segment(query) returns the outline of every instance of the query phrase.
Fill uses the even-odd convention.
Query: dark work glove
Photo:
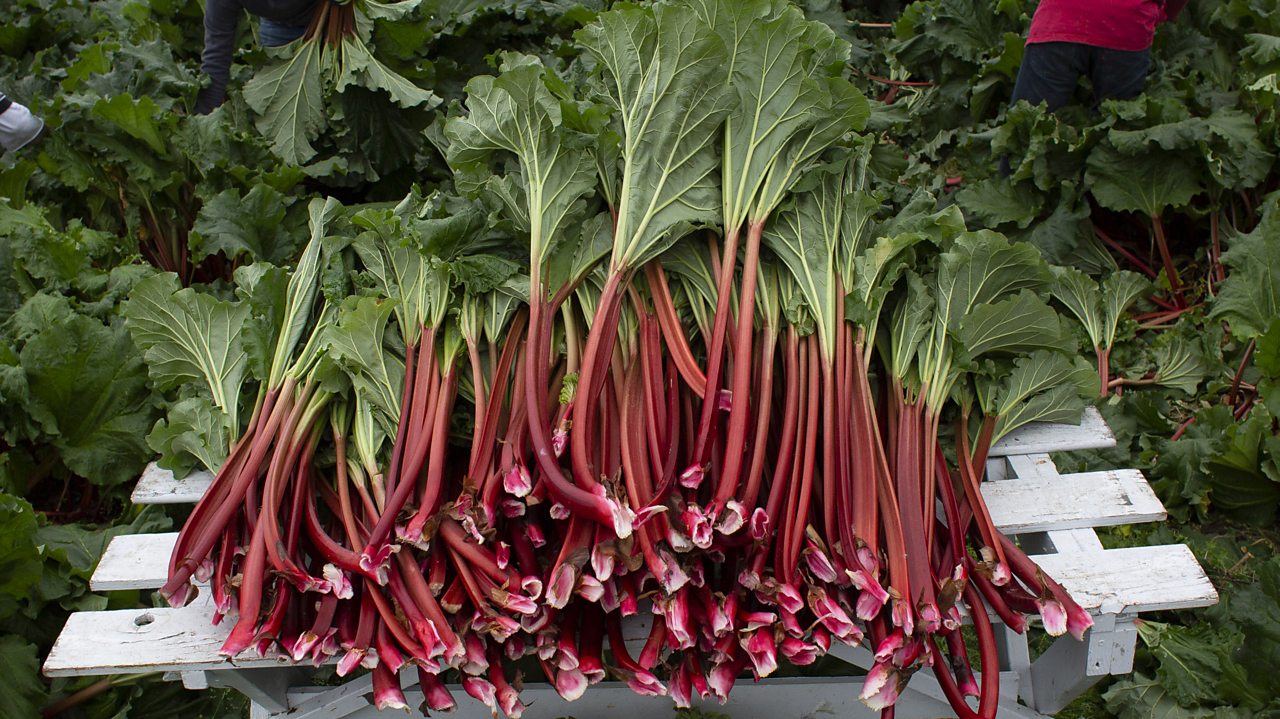
[[[196,115],[205,115],[210,113],[222,104],[225,100],[225,91],[220,90],[211,86],[202,88],[197,97],[195,108]]]

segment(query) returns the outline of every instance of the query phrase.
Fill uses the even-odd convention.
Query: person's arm
[[[209,85],[201,90],[197,98],[195,110],[197,114],[208,114],[224,102],[228,82],[237,26],[243,12],[240,0],[206,0],[204,21],[205,41],[202,56],[202,70],[209,80]]]
[[[1164,0],[1163,7],[1166,22],[1171,22],[1175,20],[1188,3],[1188,0]]]

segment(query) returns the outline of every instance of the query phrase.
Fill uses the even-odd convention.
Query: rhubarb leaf
[[[400,332],[407,346],[417,346],[423,326],[430,328],[439,326],[443,321],[448,299],[447,289],[448,273],[445,264],[426,256],[419,250],[416,244],[404,245],[399,242],[401,224],[385,213],[376,213],[371,216],[363,214],[354,219],[357,225],[372,228],[359,236],[353,244],[367,274],[373,277],[384,297],[388,298],[395,312]]]
[[[1252,232],[1240,235],[1231,240],[1228,251],[1223,254],[1222,261],[1230,270],[1227,278],[1219,286],[1219,293],[1213,304],[1209,317],[1227,320],[1234,335],[1249,339],[1261,336],[1273,318],[1280,316],[1280,262],[1275,261],[1280,255],[1280,195],[1272,195],[1263,206],[1261,220]]]
[[[439,104],[442,100],[431,92],[418,87],[402,76],[396,73],[375,58],[367,45],[358,35],[342,40],[342,70],[336,81],[335,90],[340,93],[349,85],[358,85],[370,90],[383,90],[399,107],[406,108],[421,106],[429,108]],[[366,7],[374,4],[365,2]]]
[[[193,259],[198,260],[221,252],[228,260],[239,260],[246,257],[279,265],[288,264],[297,256],[301,238],[306,236],[298,228],[301,212],[290,212],[294,200],[265,184],[259,184],[243,194],[234,188],[227,189],[205,202],[197,216],[189,242]]]
[[[173,471],[176,477],[186,476],[198,465],[215,473],[229,453],[228,437],[233,429],[228,426],[226,416],[205,397],[191,397],[179,401],[169,407],[167,417],[159,421],[147,436],[147,444],[161,455],[160,466]]]
[[[861,128],[869,115],[869,103],[837,74],[849,56],[849,46],[823,23],[806,20],[799,9],[774,0],[701,2],[701,11],[728,49],[728,78],[734,103],[725,121],[723,168],[723,224],[730,232],[740,228],[749,213],[753,221],[762,221],[775,208],[792,185],[799,180],[804,166],[844,133]]]
[[[1032,291],[1024,290],[1013,296],[997,302],[975,306],[961,321],[956,337],[963,350],[963,356],[970,360],[986,354],[1029,352],[1048,347],[1057,347],[1063,342],[1063,336],[1059,315]]]
[[[283,62],[260,71],[246,83],[243,93],[245,101],[258,115],[257,128],[269,141],[274,152],[288,164],[303,165],[317,154],[312,144],[326,124],[326,116],[322,98],[323,78],[332,60],[326,56],[322,38],[314,37],[291,49],[293,55]]]
[[[962,319],[976,306],[991,303],[1010,294],[1026,289],[1038,290],[1046,286],[1051,278],[1048,268],[1035,248],[1024,243],[1011,243],[998,234],[983,231],[961,235],[951,250],[940,255],[937,285],[939,316],[944,319],[946,327],[952,330],[959,327]]]
[[[467,115],[450,118],[444,130],[449,139],[448,160],[451,166],[462,174],[484,174],[493,152],[501,150],[515,154],[520,163],[520,172],[488,179],[487,187],[501,198],[517,228],[529,234],[532,264],[539,268],[545,265],[557,240],[585,210],[584,198],[592,192],[595,184],[594,162],[585,137],[565,126],[559,99],[548,89],[549,71],[534,57],[506,54],[498,77],[484,76],[473,78],[467,85]]]
[[[66,322],[50,326],[27,342],[20,353],[31,405],[38,406],[57,422],[51,441],[67,468],[94,484],[106,487],[126,483],[138,475],[150,454],[143,439],[157,417],[147,380],[147,370],[123,326],[106,326],[88,316],[74,315]]]
[[[1156,151],[1136,156],[1125,155],[1103,144],[1089,155],[1085,182],[1100,205],[1108,209],[1124,212],[1133,211],[1156,217],[1166,208],[1184,207],[1192,197],[1203,190],[1196,178],[1200,176],[1198,169],[1185,153]]]
[[[1185,709],[1169,694],[1161,681],[1139,672],[1116,683],[1102,695],[1108,710],[1115,712],[1120,719],[1214,719],[1214,711],[1200,708]]]
[[[1106,332],[1104,326],[1104,314],[1102,308],[1102,294],[1097,283],[1085,273],[1074,268],[1064,267],[1053,267],[1054,280],[1051,290],[1052,295],[1077,318],[1082,325],[1094,348],[1100,349],[1104,347]]]
[[[1210,368],[1202,353],[1190,342],[1172,333],[1165,333],[1156,341],[1155,354],[1157,366],[1155,377],[1157,384],[1178,389],[1194,397],[1197,388],[1208,375]]]
[[[293,352],[299,340],[308,329],[312,311],[319,289],[318,281],[322,264],[323,246],[329,224],[341,211],[342,205],[334,198],[316,199],[311,201],[308,207],[310,232],[310,240],[299,259],[289,282],[283,318],[271,362],[271,369],[268,379],[268,387],[280,387],[290,366]]]
[[[1061,353],[1041,350],[1015,360],[1012,371],[995,376],[979,376],[977,393],[984,414],[998,418],[992,441],[996,441],[1010,432],[1030,422],[1052,422],[1077,423],[1085,406],[1083,395],[1097,395],[1097,375],[1083,358],[1069,359]]]
[[[1104,347],[1109,349],[1113,346],[1118,326],[1123,320],[1129,307],[1145,292],[1150,289],[1150,283],[1141,275],[1127,271],[1118,271],[1105,278],[1101,284],[1104,323],[1103,328]]]
[[[1051,287],[1052,295],[1081,322],[1094,348],[1107,351],[1113,345],[1118,325],[1124,318],[1124,313],[1149,286],[1145,278],[1135,273],[1124,271],[1115,272],[1102,281],[1101,285],[1079,270],[1066,267],[1053,267],[1054,281]]]
[[[36,645],[25,642],[19,635],[0,635],[0,670],[6,678],[4,687],[0,692],[0,715],[12,717],[35,717],[41,714],[40,707],[48,702],[48,695],[39,677],[40,653]]]
[[[833,361],[836,326],[836,250],[842,226],[843,199],[842,195],[843,175],[839,167],[818,170],[811,176],[814,182],[785,206],[765,229],[763,241],[783,262],[793,277],[814,321],[824,360]]]
[[[404,380],[405,363],[386,349],[384,342],[387,325],[393,313],[395,302],[375,297],[351,297],[346,300],[339,310],[336,322],[326,328],[322,341],[331,356],[347,373],[357,394],[381,412],[377,416],[380,424],[393,435],[400,416],[400,398]]]
[[[26,499],[0,492],[0,620],[7,620],[17,612],[20,602],[30,597],[33,588],[40,582],[42,570],[41,561],[32,541],[37,526],[36,513]]]
[[[250,311],[249,304],[223,301],[189,288],[180,288],[178,278],[170,273],[163,273],[144,280],[135,287],[123,311],[127,326],[135,344],[143,351],[152,380],[160,390],[176,389],[192,381],[206,383],[215,404],[227,417],[227,427],[238,428],[238,405],[240,391],[248,361],[242,330]]]
[[[730,102],[722,77],[727,58],[724,46],[692,9],[684,6],[624,6],[603,14],[576,35],[578,41],[598,62],[602,70],[600,93],[614,112],[612,123],[621,145],[617,214],[612,257],[613,271],[632,270],[666,249],[693,225],[717,222],[720,194],[715,177],[717,166],[716,137]]]

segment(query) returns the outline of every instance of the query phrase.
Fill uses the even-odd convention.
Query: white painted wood
[[[164,533],[140,535],[122,535],[113,538],[104,552],[90,580],[90,589],[94,591],[107,591],[160,588],[167,578],[169,560],[178,536],[177,532]]]
[[[1028,479],[1036,477],[1053,477],[1060,476],[1055,464],[1048,453],[1033,453],[1021,455],[1013,455],[1005,458],[1008,468],[1008,479]]]
[[[1049,554],[1032,557],[1043,570],[1062,585],[1081,606],[1095,614],[1118,614],[1124,611],[1139,612],[1211,606],[1219,600],[1216,591],[1188,547],[1184,545],[1161,545],[1157,546],[1123,548],[1074,554]]]
[[[71,615],[45,661],[44,672],[49,677],[140,673],[162,671],[190,671],[244,667],[278,667],[287,659],[272,655],[262,659],[250,650],[231,663],[216,654],[234,624],[230,617],[215,627],[211,602],[202,596],[186,607],[77,612]]]
[[[1015,481],[996,481],[982,483],[982,493],[995,524],[1005,533],[1014,534],[1025,532],[1105,526],[1164,520],[1167,515],[1163,506],[1141,473],[1136,470],[1115,470],[1103,472],[1022,477]]]
[[[870,710],[857,699],[861,681],[859,677],[843,678],[772,678],[758,684],[745,677],[736,683],[725,706],[712,701],[694,703],[701,709],[737,719],[775,719],[779,717],[813,719],[879,719],[881,712]],[[526,719],[550,719],[569,716],[585,719],[648,719],[671,716],[673,705],[670,697],[640,697],[618,682],[603,682],[591,687],[580,700],[568,704],[545,683],[527,683],[520,694],[528,706],[523,715]],[[299,710],[309,697],[324,692],[323,688],[301,688],[290,693],[294,711],[279,716],[291,719],[385,719],[390,714],[373,709],[364,696],[350,697],[330,711],[318,709]],[[909,690],[897,703],[895,715],[898,719],[934,719],[954,715],[947,704]],[[450,685],[458,708],[448,715],[451,719],[491,719],[490,711],[455,685]],[[1018,705],[1002,706],[999,715],[1002,719],[1049,719],[1044,715]],[[417,688],[405,690],[407,704],[415,708],[408,713],[396,712],[396,716],[419,719],[425,715],[415,709],[422,703],[422,694]],[[918,680],[926,678],[926,672],[919,672],[912,679],[911,689]]]
[[[174,476],[173,472],[159,467],[154,461],[147,465],[139,479],[131,496],[132,503],[141,505],[195,503],[201,498],[213,480],[212,474],[204,470],[198,470],[181,479]]]
[[[1114,447],[1116,443],[1115,437],[1096,408],[1086,407],[1080,425],[1048,423],[1034,423],[1020,428],[1002,438],[991,447],[988,455],[995,457],[1022,454],[1054,452]]]
[[[273,713],[283,713],[289,711],[288,694],[291,687],[308,683],[311,673],[307,667],[289,666],[242,668],[232,671],[211,672],[207,676],[210,686],[233,689],[249,698],[254,705]]]
[[[1061,554],[1079,554],[1103,551],[1104,547],[1094,530],[1085,528],[1051,531],[1045,534],[1049,544],[1052,548],[1053,552]]]

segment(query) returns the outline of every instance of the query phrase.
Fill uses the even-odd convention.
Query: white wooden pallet
[[[1102,677],[1131,671],[1136,638],[1133,622],[1139,612],[1206,606],[1217,602],[1217,594],[1189,549],[1182,544],[1104,550],[1093,528],[1164,520],[1165,510],[1137,469],[1060,475],[1048,452],[1113,447],[1116,440],[1095,410],[1088,411],[1080,425],[1034,425],[1014,433],[993,447],[983,492],[997,526],[1012,536],[1094,616],[1095,624],[1083,643],[1062,637],[1033,662],[1025,637],[1001,628],[1003,718],[1032,719],[1057,711]],[[291,666],[277,655],[242,657],[231,663],[217,654],[231,624],[212,625],[212,607],[204,595],[185,607],[73,613],[43,665],[47,676],[123,674],[162,671],[192,687],[229,686],[250,696],[255,719],[287,716],[291,719],[371,718],[368,676],[337,687],[310,687],[310,670]],[[767,679],[755,685],[748,679],[740,680],[727,707],[709,706],[737,718],[834,715],[857,718],[876,716],[857,701],[858,678]],[[175,533],[115,537],[105,552],[89,584],[94,591],[157,589],[164,582]],[[669,698],[640,698],[620,683],[594,685],[582,700],[568,705],[546,684],[529,683],[523,691],[530,717],[650,717],[670,709]],[[132,497],[139,504],[190,503],[197,501],[212,479],[202,471],[182,480],[151,464],[140,479]],[[951,712],[935,681],[923,671],[915,675],[896,712],[899,719],[931,719]],[[456,689],[462,719],[489,717],[488,710]],[[833,654],[861,668],[870,666],[870,658],[863,649],[833,648]],[[404,679],[410,704],[420,702],[409,672]],[[641,639],[648,629],[634,626],[627,629]]]

